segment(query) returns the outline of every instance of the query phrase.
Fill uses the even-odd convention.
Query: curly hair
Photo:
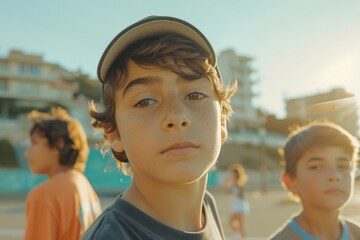
[[[30,135],[37,134],[47,139],[50,148],[55,148],[59,150],[60,156],[59,163],[63,166],[67,166],[75,169],[81,172],[84,172],[87,159],[88,158],[89,150],[86,134],[80,122],[69,115],[66,110],[59,108],[52,108],[49,113],[45,113],[34,110],[29,113],[28,118],[34,123],[30,131]],[[64,144],[59,144],[60,140]]]

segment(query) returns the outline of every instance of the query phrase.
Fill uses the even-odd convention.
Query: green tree
[[[101,97],[101,85],[99,81],[90,79],[87,75],[83,75],[81,74],[76,77],[72,80],[79,83],[79,89],[76,93],[75,95],[77,96],[81,94],[88,98],[93,100],[97,102],[99,102]]]
[[[13,146],[8,139],[0,139],[0,167],[9,167],[14,168],[19,167],[19,165],[16,156],[15,150]]]

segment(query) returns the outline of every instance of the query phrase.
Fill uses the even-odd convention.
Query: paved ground
[[[266,194],[258,191],[252,191],[247,194],[251,206],[251,210],[246,219],[246,226],[248,233],[248,240],[263,239],[278,227],[293,213],[299,209],[298,205],[288,200],[287,193],[279,188],[267,192]],[[8,197],[2,196],[0,200],[0,240],[18,240],[22,239],[24,226],[25,226],[24,209],[24,196]],[[229,240],[231,235],[229,227],[227,223],[228,215],[228,208],[230,199],[228,195],[223,194],[222,190],[214,189],[212,191],[217,201],[219,210],[225,231]],[[348,216],[360,221],[360,182],[358,182],[353,200],[345,207],[343,211],[344,215]],[[108,196],[102,196],[101,200],[104,207],[108,206],[111,202],[113,198]]]

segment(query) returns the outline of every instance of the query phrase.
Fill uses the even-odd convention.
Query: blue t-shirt
[[[315,240],[317,239],[302,229],[298,224],[295,218],[294,218],[290,221],[289,225],[297,234],[305,240]],[[341,238],[338,240],[348,240],[349,236],[349,231],[347,225],[343,222],[345,221],[340,220],[341,225],[343,230]]]
[[[272,240],[289,240],[287,239],[296,240],[315,240],[316,238],[305,231],[299,226],[296,220],[296,217],[293,217],[284,224],[280,228],[270,235],[267,239]],[[339,220],[343,229],[342,234],[339,240],[360,240],[360,224],[352,220],[345,218],[341,216]]]

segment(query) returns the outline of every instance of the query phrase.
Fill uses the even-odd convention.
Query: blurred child
[[[352,197],[354,186],[355,171],[359,145],[358,140],[341,127],[333,123],[327,122],[313,122],[291,133],[284,149],[285,171],[282,177],[283,185],[290,191],[292,195],[300,200],[302,207],[302,211],[293,217],[278,230],[269,237],[274,240],[291,239],[293,240],[302,239],[351,240],[360,239],[360,226],[359,224],[340,215],[340,211]]]
[[[247,176],[244,167],[240,164],[233,164],[229,166],[228,171],[230,176],[224,183],[224,188],[227,193],[232,195],[232,198],[230,208],[230,217],[229,222],[232,229],[234,233],[233,240],[239,240],[245,238],[246,234],[245,229],[245,224],[244,220],[245,214],[249,212],[249,205],[245,197],[245,184],[247,180]]]
[[[214,199],[206,189],[208,174],[213,168],[227,134],[226,125],[227,118],[231,112],[229,100],[235,88],[229,90],[223,86],[216,65],[216,58],[213,48],[203,34],[191,24],[183,20],[171,17],[150,16],[133,24],[118,34],[111,42],[103,54],[98,66],[98,75],[102,85],[104,106],[101,113],[92,105],[89,113],[94,118],[93,126],[104,130],[105,136],[115,157],[119,162],[123,170],[131,172],[132,182],[128,189],[117,197],[115,201],[92,225],[81,239],[175,239],[179,240],[206,239],[224,239],[224,235]]]
[[[25,239],[32,240],[47,240],[51,239],[78,240],[84,231],[94,220],[101,212],[101,206],[97,195],[88,181],[83,174],[88,156],[89,150],[86,136],[83,128],[79,121],[69,116],[65,110],[58,108],[53,108],[50,113],[41,113],[37,111],[33,111],[28,115],[33,124],[30,133],[31,143],[25,153],[31,171],[35,174],[47,174],[48,180],[33,189],[28,195],[26,205],[26,224]]]

